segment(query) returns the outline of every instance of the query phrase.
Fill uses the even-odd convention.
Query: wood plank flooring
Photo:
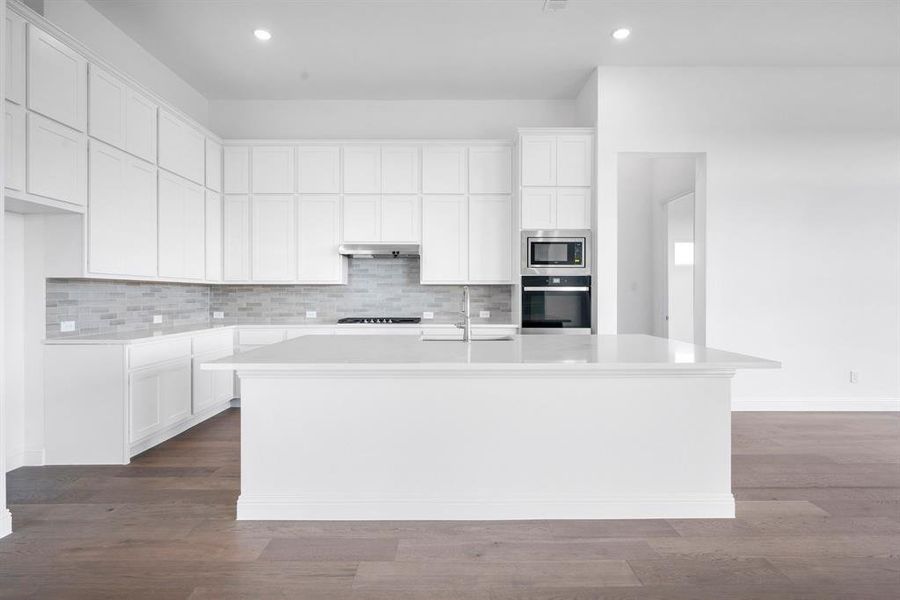
[[[0,598],[69,599],[259,599],[276,598],[376,600],[714,600],[887,600],[900,598],[900,415],[885,413],[735,413],[734,418],[734,480],[738,519],[728,520],[464,522],[235,522],[233,510],[239,487],[239,410],[233,409],[136,458],[131,465],[23,468],[8,474],[9,501],[16,532],[0,541]]]

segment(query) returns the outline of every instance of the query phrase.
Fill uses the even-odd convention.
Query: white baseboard
[[[884,411],[900,411],[900,398],[838,397],[734,397],[732,401],[732,411],[861,411],[865,412]]]
[[[239,408],[241,404],[240,399],[241,398],[235,398],[230,401],[230,406]]]
[[[7,456],[6,465],[6,472],[25,466],[44,466],[44,449],[39,450],[24,450]]]
[[[8,535],[12,532],[12,523],[11,514],[9,510],[4,507],[0,508],[0,538],[4,537]]]
[[[249,496],[244,494],[239,497],[237,504],[237,520],[521,520],[548,519],[636,519],[659,518],[734,518],[735,504],[732,494],[678,494],[671,496],[649,495],[618,496],[606,498],[542,500],[516,499],[465,500],[461,501],[429,499],[373,499],[369,500],[311,499],[298,496]]]

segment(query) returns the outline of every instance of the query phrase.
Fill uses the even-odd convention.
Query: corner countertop
[[[512,340],[463,342],[453,341],[425,341],[413,336],[307,336],[289,340],[204,364],[202,369],[247,372],[279,371],[283,372],[416,371],[436,370],[447,371],[485,370],[502,371],[661,371],[732,371],[738,369],[780,368],[778,362],[646,335],[629,334],[625,335],[538,335],[515,336]]]

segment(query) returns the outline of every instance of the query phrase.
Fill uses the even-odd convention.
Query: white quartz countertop
[[[542,368],[573,371],[630,370],[721,370],[779,368],[779,362],[646,335],[536,335],[516,336],[510,340],[462,342],[456,341],[424,341],[415,336],[344,336],[308,336],[293,339],[204,364],[202,368],[211,370],[264,371],[303,371],[488,370],[538,370]]]

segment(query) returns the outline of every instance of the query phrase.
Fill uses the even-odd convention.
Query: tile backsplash
[[[48,279],[46,306],[47,338],[134,331],[153,327],[153,315],[162,315],[164,327],[208,323],[213,311],[223,311],[226,319],[217,323],[271,323],[310,322],[327,323],[346,316],[420,316],[425,311],[434,313],[435,322],[458,321],[462,295],[461,286],[419,285],[419,260],[410,258],[386,259],[350,259],[349,284],[338,286],[310,285],[214,285],[71,279]],[[473,318],[482,310],[491,310],[491,320],[508,322],[511,318],[512,286],[470,286]],[[63,333],[59,330],[61,321],[75,321],[75,330]],[[306,311],[316,311],[316,320],[305,319]]]

